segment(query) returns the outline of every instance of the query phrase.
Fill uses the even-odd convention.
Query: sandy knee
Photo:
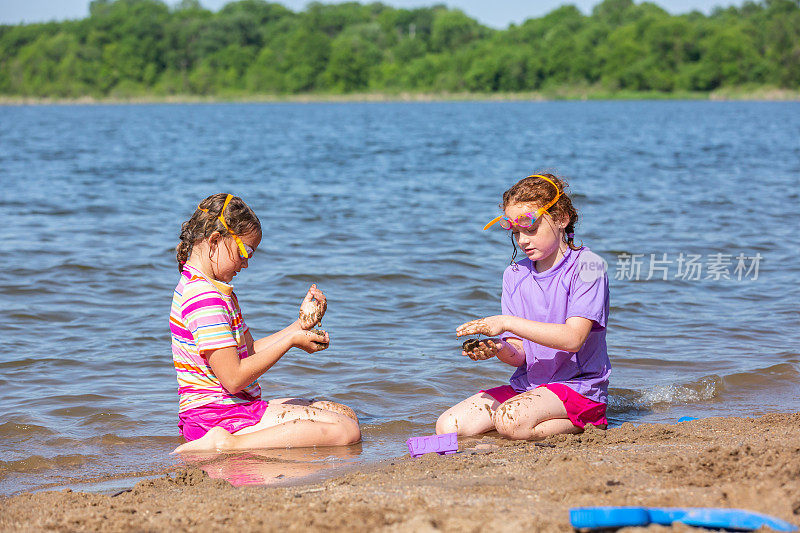
[[[507,401],[500,405],[493,415],[493,421],[498,431],[513,426],[516,422],[516,404],[513,402]]]
[[[315,401],[311,403],[311,407],[327,410],[348,417],[358,423],[358,419],[357,415],[353,409],[345,405],[326,400],[319,401]]]
[[[358,424],[358,418],[356,412],[351,408],[345,405],[341,404],[333,404],[336,408],[335,412],[339,412],[341,414],[353,420]]]
[[[523,428],[522,421],[519,416],[518,409],[518,403],[513,401],[507,401],[500,406],[494,413],[493,420],[496,430],[503,436],[514,439],[523,439],[530,438],[530,431]]]
[[[455,415],[449,411],[444,413],[437,419],[436,426],[435,430],[437,434],[454,433],[458,433],[458,421]]]

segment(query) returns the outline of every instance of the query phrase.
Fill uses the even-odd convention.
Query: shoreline
[[[508,102],[603,101],[667,100],[782,102],[800,102],[800,91],[770,88],[748,90],[725,89],[708,92],[638,92],[568,89],[544,92],[496,93],[416,93],[410,92],[388,93],[377,92],[341,94],[306,94],[286,95],[264,94],[239,94],[204,96],[187,94],[181,95],[112,96],[100,97],[87,96],[72,98],[14,96],[0,96],[0,106],[95,105],[195,104],[242,103],[400,103],[455,102]]]
[[[299,485],[234,487],[195,468],[181,468],[157,479],[140,480],[132,489],[109,495],[61,490],[0,497],[5,512],[0,515],[0,530],[100,530],[197,531],[243,528],[247,530],[359,531],[510,530],[526,527],[545,532],[569,531],[568,512],[571,507],[602,505],[637,505],[667,507],[726,507],[760,512],[800,525],[800,413],[768,414],[757,418],[728,417],[708,418],[673,424],[626,424],[603,431],[590,428],[584,434],[553,436],[540,443],[510,441],[491,435],[461,440],[458,454],[446,456],[429,454],[415,460],[406,455]],[[672,526],[657,531],[687,531],[683,526]]]

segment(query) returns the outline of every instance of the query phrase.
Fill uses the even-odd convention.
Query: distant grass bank
[[[465,101],[582,101],[617,100],[622,101],[645,100],[698,100],[721,101],[800,101],[800,91],[771,88],[743,89],[728,89],[706,92],[611,91],[592,89],[565,88],[557,90],[541,92],[511,92],[505,93],[449,92],[431,93],[401,92],[397,93],[373,92],[341,94],[325,93],[310,93],[289,95],[232,93],[213,95],[152,95],[64,98],[17,96],[0,96],[0,105],[10,106],[21,105],[102,105],[125,104],[181,104],[204,103],[324,103],[351,102],[432,102]]]

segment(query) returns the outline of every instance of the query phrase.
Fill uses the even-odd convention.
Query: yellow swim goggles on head
[[[233,196],[234,195],[228,194],[219,215],[217,217],[224,227],[236,242],[239,251],[239,255],[244,259],[250,259],[254,253],[254,249],[245,244],[228,226],[224,218],[224,212]],[[205,209],[198,206],[198,209],[204,212],[209,213],[208,209]]]
[[[546,212],[549,208],[553,206],[562,194],[562,192],[552,179],[542,175],[531,175],[526,178],[541,178],[551,183],[557,191],[556,195],[549,203],[533,212],[525,213],[514,219],[512,219],[505,215],[501,215],[493,219],[482,228],[486,230],[494,224],[500,221],[500,226],[504,229],[508,230],[514,227],[528,228],[532,226],[538,218]]]

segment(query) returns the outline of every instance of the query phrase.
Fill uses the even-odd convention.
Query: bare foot
[[[231,436],[229,432],[220,427],[212,427],[204,436],[199,439],[193,440],[181,445],[171,452],[172,455],[177,454],[181,454],[187,452],[210,451],[223,451]]]

